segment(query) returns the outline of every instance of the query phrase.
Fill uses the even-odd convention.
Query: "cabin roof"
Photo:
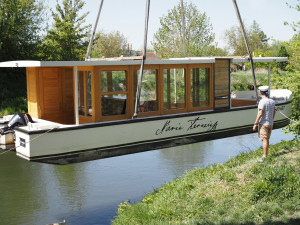
[[[14,61],[0,62],[0,67],[64,67],[85,66],[99,66],[104,65],[102,66],[111,65],[140,65],[142,60],[122,60],[122,58],[113,58],[111,59],[95,61],[38,61],[24,60]],[[146,60],[144,65],[149,65],[154,64],[152,65],[175,64],[188,64],[211,63],[215,63],[216,59],[230,59],[232,63],[242,63],[249,62],[251,59],[244,57],[233,57],[227,56],[229,57],[195,57],[177,58],[173,58],[162,60]],[[256,57],[252,59],[255,62],[283,62],[289,59],[286,57]]]

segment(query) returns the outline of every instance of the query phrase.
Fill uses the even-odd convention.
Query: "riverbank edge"
[[[187,172],[180,178],[176,178],[150,193],[145,196],[141,202],[132,204],[127,201],[119,205],[117,217],[112,222],[112,224],[218,224],[293,224],[300,224],[300,142],[298,138],[291,141],[283,141],[277,144],[270,146],[268,159],[261,163],[259,161],[263,151],[261,148],[252,152],[242,153],[223,164],[216,164],[203,168],[197,168]]]

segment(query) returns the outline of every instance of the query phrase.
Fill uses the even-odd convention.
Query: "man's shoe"
[[[259,162],[263,162],[265,160],[265,156],[263,155],[261,159],[260,158]]]

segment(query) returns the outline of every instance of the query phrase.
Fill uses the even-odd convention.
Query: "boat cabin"
[[[49,62],[25,61],[27,76],[28,112],[32,117],[63,124],[79,124],[118,120],[131,119],[134,113],[135,98],[140,68],[140,60],[103,60],[101,61],[61,62]],[[146,61],[144,69],[140,99],[138,107],[138,117],[160,116],[170,114],[210,110],[223,110],[232,107],[252,105],[256,105],[256,100],[231,99],[230,80],[230,66],[232,62],[247,62],[247,59],[239,58],[185,58],[181,59],[158,60]],[[285,58],[264,58],[264,61],[285,60]],[[259,57],[253,61],[260,61]]]
[[[145,65],[144,70],[139,106],[138,107],[138,117],[155,116],[166,114],[187,112],[229,107],[230,85],[229,86],[230,59],[206,59],[191,63],[190,60],[183,60],[179,63],[175,60],[158,60]],[[134,111],[135,98],[140,67],[140,61],[135,60],[133,61],[119,61],[114,65],[110,65],[112,61],[101,61],[97,63],[99,65],[77,66],[78,86],[78,108],[79,124],[132,118]],[[74,67],[60,66],[53,67],[27,67],[28,112],[33,117],[64,124],[74,124],[76,115],[75,110],[75,83]]]

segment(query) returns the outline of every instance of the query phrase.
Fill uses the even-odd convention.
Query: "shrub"
[[[294,168],[290,166],[284,165],[273,167],[270,166],[264,167],[259,175],[258,181],[254,182],[252,188],[253,186],[252,195],[252,200],[256,202],[262,199],[272,200],[279,199],[288,199],[293,197],[296,193],[300,191],[300,179],[294,173]]]
[[[1,118],[2,116],[16,113],[21,112],[26,112],[28,111],[27,104],[27,99],[22,97],[16,97],[18,98],[11,99],[7,99],[2,102],[0,106],[0,114]]]

